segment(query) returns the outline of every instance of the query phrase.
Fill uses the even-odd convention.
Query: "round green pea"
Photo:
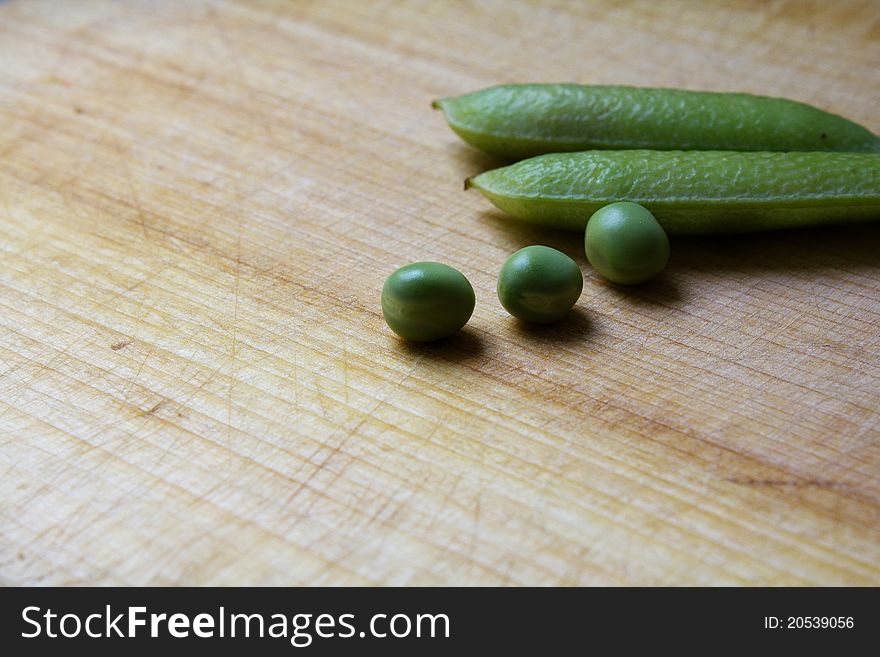
[[[583,277],[579,267],[572,259],[560,251],[546,246],[532,245],[519,250],[509,257],[502,267],[498,278],[497,293],[503,307],[513,316],[529,322],[546,323],[556,321],[565,316],[579,298],[583,288]]]
[[[462,328],[471,317],[475,304],[474,290],[465,276],[457,270],[445,264],[433,262],[417,262],[398,269],[389,276],[382,289],[381,302],[384,319],[390,328],[404,339],[415,342],[427,342],[447,337]]]
[[[585,231],[585,248],[587,259],[600,275],[613,282],[626,285],[641,283],[659,274],[665,267],[669,258],[670,248],[667,235],[651,212],[642,206],[631,202],[617,202],[601,208],[590,217]]]

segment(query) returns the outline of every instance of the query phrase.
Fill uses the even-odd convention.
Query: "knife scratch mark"
[[[289,505],[301,492],[307,488],[318,472],[324,469],[334,457],[341,453],[348,441],[357,434],[361,427],[369,420],[373,418],[375,414],[383,405],[392,400],[395,394],[399,391],[400,387],[415,371],[425,356],[421,355],[415,361],[412,366],[400,380],[390,386],[390,390],[380,399],[373,406],[357,423],[352,429],[348,430],[342,438],[326,457],[316,465],[306,478],[290,495],[284,505]],[[315,463],[314,459],[323,448],[327,447],[327,443],[322,443],[305,459],[310,463]],[[338,481],[345,469],[341,468],[324,490],[328,490]],[[315,502],[304,509],[302,513],[307,513]],[[332,439],[332,434],[328,442]]]
[[[122,142],[117,140],[114,145],[114,149],[118,155],[124,180],[127,186],[130,198],[130,205],[135,210],[145,241],[148,237],[145,212],[135,185],[132,169],[127,157],[127,153]]]
[[[745,477],[747,478],[727,478],[726,482],[741,485],[763,487],[796,488],[816,488],[825,489],[850,488],[848,484],[831,480],[814,479],[810,478],[801,480],[791,479],[764,479]]]
[[[471,533],[471,537],[468,554],[469,558],[473,559],[477,551],[479,532],[481,525],[482,503],[482,491],[479,491],[477,495],[474,510],[473,527]]]
[[[232,79],[240,81],[239,86],[240,93],[249,99],[258,91],[247,83],[249,78],[246,68],[244,58],[238,48],[234,44],[214,9],[209,7],[207,14],[210,21],[214,27],[219,39],[228,55],[228,59],[235,69],[236,74]],[[266,115],[262,110],[260,104],[247,101],[244,106],[252,109],[249,113],[250,117],[262,126],[268,138],[274,142],[274,134]]]
[[[123,393],[123,398],[127,401],[129,400],[129,396],[140,376],[144,368],[147,361],[152,354],[152,352],[148,350],[141,361],[136,373]]]
[[[235,386],[237,381],[238,368],[236,359],[237,355],[237,338],[239,311],[241,270],[241,244],[240,221],[237,243],[237,251],[235,277],[234,300],[234,305],[231,332],[231,357],[230,380],[227,397],[227,433],[231,436],[232,428],[233,399]]]

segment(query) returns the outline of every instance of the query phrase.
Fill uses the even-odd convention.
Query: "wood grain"
[[[459,144],[429,101],[501,82],[563,80],[768,93],[813,103],[880,131],[880,19],[875,2],[244,2],[12,2],[0,4],[0,304],[0,582],[11,584],[845,584],[880,584],[880,228],[872,226],[719,239],[675,239],[670,267],[660,280],[630,291],[602,283],[585,262],[579,237],[511,224],[477,195],[461,192],[461,179],[498,163]],[[377,297],[392,269],[414,260],[443,260],[467,273],[478,294],[476,314],[461,336],[431,347],[403,345],[383,324]],[[508,318],[493,295],[496,272],[510,251],[536,241],[561,248],[583,265],[586,291],[571,318],[556,326],[530,330]]]

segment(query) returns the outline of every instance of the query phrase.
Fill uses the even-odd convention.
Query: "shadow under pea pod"
[[[502,167],[512,164],[517,160],[486,153],[468,145],[458,142],[450,142],[446,150],[449,157],[459,165],[461,170],[466,172],[470,175],[476,172],[480,172]]]
[[[479,213],[479,218],[482,223],[490,228],[497,236],[497,243],[502,244],[512,253],[526,246],[538,244],[552,247],[564,253],[581,265],[589,266],[586,259],[584,247],[584,231],[570,231],[544,227],[518,220],[497,210],[486,210]]]
[[[670,264],[680,268],[717,272],[739,272],[750,275],[758,275],[768,272],[790,271],[795,272],[833,270],[850,273],[880,271],[880,224],[855,224],[843,226],[788,229],[762,233],[705,237],[677,236],[671,239],[672,253]]]
[[[402,350],[406,353],[413,356],[422,356],[433,359],[438,359],[456,363],[461,363],[476,359],[482,356],[485,350],[484,339],[470,327],[466,326],[454,334],[444,338],[430,342],[412,342],[400,338],[396,338]]]

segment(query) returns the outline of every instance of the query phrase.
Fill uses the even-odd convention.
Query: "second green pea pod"
[[[500,209],[521,220],[550,227],[583,231],[592,214],[604,206],[617,201],[636,202],[649,210],[668,234],[719,234],[880,220],[880,154],[847,153],[624,150],[547,154],[483,173],[467,180],[466,187],[476,188]]]

